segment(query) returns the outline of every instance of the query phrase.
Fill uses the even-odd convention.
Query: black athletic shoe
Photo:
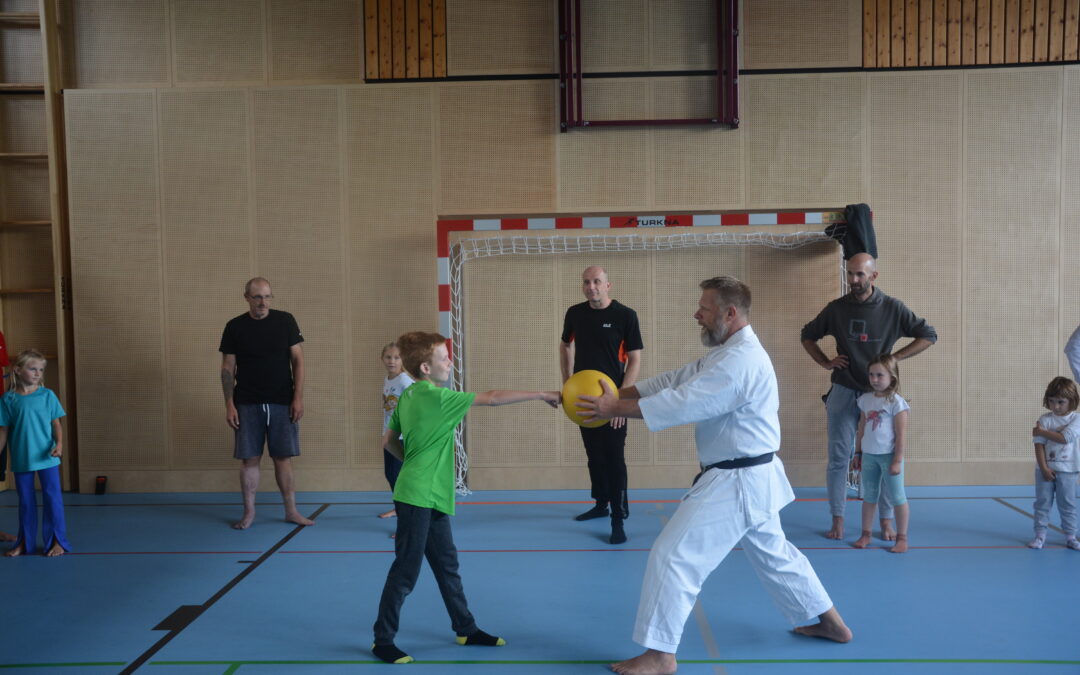
[[[624,530],[622,520],[612,520],[612,530],[609,542],[613,545],[622,544],[628,540]]]
[[[574,517],[575,521],[585,521],[609,516],[609,512],[607,507],[598,504],[589,510]]]

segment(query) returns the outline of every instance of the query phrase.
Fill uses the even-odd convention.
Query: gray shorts
[[[235,432],[234,459],[248,459],[262,456],[264,443],[267,447],[271,457],[280,458],[296,456],[300,455],[299,442],[299,425],[290,421],[289,406],[277,404],[241,404],[236,406],[239,420],[239,428]]]

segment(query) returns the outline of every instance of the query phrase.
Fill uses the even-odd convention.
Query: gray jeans
[[[397,521],[395,544],[395,559],[390,568],[381,597],[377,619],[374,625],[374,641],[376,645],[392,645],[399,627],[400,611],[405,598],[413,589],[418,577],[422,561],[426,557],[433,572],[451,621],[451,626],[457,635],[469,635],[478,630],[475,621],[468,609],[458,569],[457,551],[453,541],[449,515],[441,512],[396,501]]]
[[[832,517],[844,516],[847,492],[846,488],[848,469],[853,456],[855,440],[860,414],[857,401],[861,393],[834,383],[826,399],[828,436],[827,492]],[[883,495],[878,504],[880,519],[890,519],[894,517],[892,506]]]
[[[1056,498],[1061,520],[1061,528],[1067,537],[1074,537],[1077,532],[1077,522],[1076,499],[1078,472],[1055,472],[1056,476],[1054,481],[1048,481],[1043,478],[1041,470],[1036,466],[1035,476],[1034,528],[1037,534],[1045,534],[1049,521],[1049,513],[1052,505]]]

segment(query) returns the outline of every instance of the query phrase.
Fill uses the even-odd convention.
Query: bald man
[[[611,283],[605,270],[599,266],[589,266],[582,274],[582,291],[587,301],[570,307],[566,313],[559,348],[561,375],[564,383],[572,373],[584,370],[598,370],[611,377],[617,387],[629,387],[635,385],[640,370],[643,345],[636,312],[610,297]],[[628,516],[627,477],[624,449],[627,431],[624,418],[616,418],[601,427],[580,429],[587,456],[594,506],[574,519],[581,521],[611,516],[610,544],[621,544],[627,540],[622,521]]]
[[[831,372],[831,387],[826,397],[828,441],[827,489],[832,521],[826,538],[842,539],[844,535],[844,514],[846,503],[846,478],[854,450],[854,442],[860,413],[856,401],[861,394],[871,390],[867,375],[868,361],[881,354],[890,353],[900,361],[920,353],[938,340],[935,329],[913,313],[900,300],[890,297],[874,286],[878,276],[875,259],[867,253],[858,253],[846,261],[846,277],[850,292],[829,303],[816,318],[804,326],[801,333],[802,344],[814,362]],[[883,539],[893,541],[896,535],[892,523],[892,507],[883,499],[879,503]],[[816,343],[829,334],[836,340],[837,355],[830,359]],[[911,342],[895,352],[890,351],[899,338],[915,338]]]

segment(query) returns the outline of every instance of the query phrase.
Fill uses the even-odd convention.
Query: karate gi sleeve
[[[1064,350],[1072,372],[1074,381],[1080,382],[1080,326],[1078,326],[1067,342]]]
[[[652,432],[681,425],[695,423],[725,415],[745,403],[743,388],[737,365],[719,361],[685,380],[639,401],[639,405],[646,425]]]

